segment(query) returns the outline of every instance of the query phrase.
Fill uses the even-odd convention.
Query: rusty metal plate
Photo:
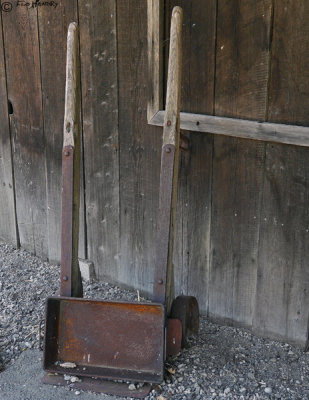
[[[188,345],[187,339],[192,335],[197,335],[199,328],[199,307],[196,298],[192,296],[187,296],[181,295],[174,299],[172,304],[170,317],[180,320],[182,325],[182,347],[187,347]]]
[[[173,356],[177,355],[180,351],[181,350],[182,336],[182,325],[181,320],[168,318],[167,320],[166,341],[166,354],[169,356]]]
[[[111,381],[106,381],[102,379],[94,379],[87,377],[82,377],[80,382],[71,383],[65,380],[63,376],[51,374],[47,373],[42,379],[42,383],[57,386],[68,386],[72,389],[76,389],[85,391],[89,391],[99,393],[103,393],[111,395],[134,398],[142,398],[146,397],[149,393],[151,389],[151,384],[145,384],[141,387],[133,390],[129,390],[128,384],[124,383],[120,383]]]
[[[161,304],[114,302],[109,301],[59,297],[51,297],[47,299],[46,327],[44,357],[44,369],[50,372],[56,372],[64,374],[126,380],[131,381],[160,383],[163,379],[165,315],[164,308]],[[70,362],[75,364],[74,368],[66,368],[60,365],[66,362]]]

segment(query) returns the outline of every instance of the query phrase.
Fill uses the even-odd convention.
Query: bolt
[[[69,121],[66,126],[66,131],[69,133],[71,129],[71,125]]]
[[[170,147],[167,147],[166,150],[167,153],[170,153],[171,151]]]
[[[68,277],[67,276],[63,276],[63,281],[67,281],[68,279]]]
[[[157,284],[161,284],[159,285],[163,284],[163,280],[161,279],[160,278],[157,282],[159,283]]]
[[[65,153],[65,156],[69,156],[70,154],[70,152],[69,151],[65,151],[64,155]]]
[[[171,126],[171,121],[169,119],[167,122],[167,126]]]

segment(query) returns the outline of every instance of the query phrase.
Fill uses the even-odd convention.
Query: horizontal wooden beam
[[[299,146],[309,146],[309,127],[255,121],[199,114],[194,114],[182,112],[180,115],[181,120],[180,124],[180,128],[185,130],[209,133],[249,139],[296,145]],[[152,125],[163,126],[164,117],[165,111],[161,110],[156,113],[147,122]]]

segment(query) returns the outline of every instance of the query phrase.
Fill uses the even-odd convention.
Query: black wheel
[[[198,303],[195,297],[191,296],[185,296],[181,295],[174,300],[172,304],[170,317],[173,318],[179,319],[182,325],[182,347],[188,347],[188,342],[187,340],[190,336],[198,334],[199,324],[199,310]]]

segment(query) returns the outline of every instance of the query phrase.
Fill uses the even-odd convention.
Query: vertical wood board
[[[16,226],[15,201],[12,154],[11,149],[11,143],[8,112],[8,105],[6,83],[6,77],[2,30],[2,22],[0,18],[0,90],[1,94],[0,103],[0,206],[0,241],[10,243],[17,247],[18,241]]]
[[[43,103],[43,114],[46,149],[46,179],[47,201],[47,223],[48,245],[48,256],[50,261],[60,262],[61,232],[61,159],[63,139],[63,129],[64,107],[66,54],[66,47],[67,31],[69,23],[78,20],[76,0],[63,0],[57,4],[57,8],[45,7],[40,7],[38,12],[39,22],[40,51],[41,71]],[[80,225],[81,237],[83,237],[83,218],[81,218]],[[85,255],[83,250],[81,256]],[[80,203],[82,208],[83,202]]]
[[[309,298],[308,289],[309,280],[308,253],[308,229],[309,223],[308,202],[309,190],[308,149],[290,146],[268,144],[266,152],[265,175],[260,238],[257,295],[254,324],[256,331],[263,335],[280,337],[305,347],[308,341]],[[309,44],[307,39],[309,34],[309,4],[305,1],[298,2],[297,6],[285,0],[281,2],[275,0],[274,15],[274,27],[272,47],[271,78],[269,89],[269,100],[268,119],[273,122],[282,122],[309,125],[307,101],[309,90],[308,72],[309,54]]]
[[[117,70],[117,29],[116,0],[103,1],[79,2],[81,50],[83,121],[85,154],[85,184],[86,206],[87,238],[88,257],[94,262],[97,277],[118,280],[119,258],[119,178],[118,123],[118,93]]]
[[[216,136],[214,142],[213,180],[212,193],[211,261],[209,301],[209,315],[225,321],[251,326],[255,297],[259,231],[259,223],[264,167],[264,143]],[[217,16],[216,78],[215,95],[215,114],[242,118],[264,120],[266,115],[269,51],[271,16],[271,0],[261,0],[259,1],[219,1]]]
[[[21,246],[45,259],[48,254],[46,215],[45,158],[45,141],[43,129],[42,106],[42,93],[41,88],[39,48],[37,17],[36,8],[16,7],[10,12],[2,13],[3,22],[6,63],[8,96],[12,103],[13,113],[10,117],[10,122],[13,144],[13,154],[16,198],[17,220]]]
[[[119,122],[120,178],[119,182],[120,188],[120,269],[118,277],[120,282],[129,284],[136,288],[142,288],[146,291],[151,293],[153,284],[156,229],[160,164],[160,154],[162,142],[162,129],[147,125],[148,76],[147,71],[147,3],[137,0],[117,2],[118,59],[119,105]]]

